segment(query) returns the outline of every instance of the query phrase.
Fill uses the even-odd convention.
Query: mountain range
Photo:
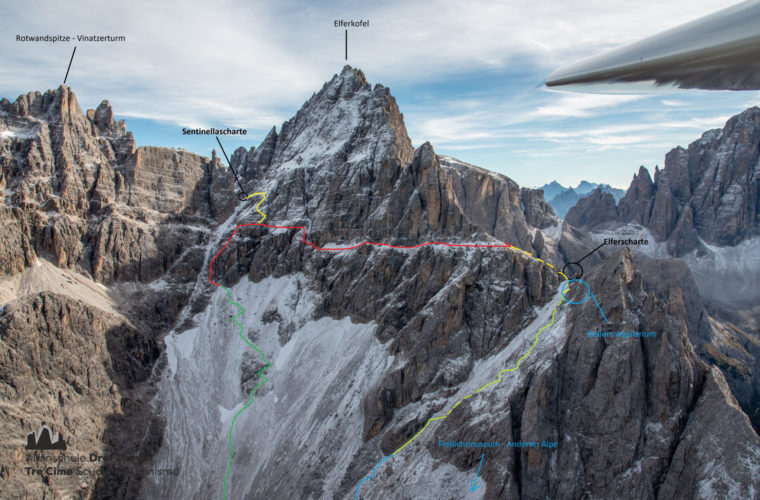
[[[615,188],[607,184],[601,184],[590,182],[583,180],[575,187],[566,187],[560,184],[556,180],[537,188],[543,191],[545,199],[559,217],[563,218],[567,215],[568,210],[577,204],[579,200],[588,196],[598,187],[603,192],[611,194],[613,198],[617,203],[625,194],[625,190],[621,189]]]
[[[756,309],[752,299],[727,306],[707,293],[696,262],[710,253],[717,260],[752,241],[757,230],[757,111],[749,110],[694,147],[670,156],[652,183],[639,173],[620,203],[598,187],[560,219],[538,190],[521,187],[510,178],[435,152],[433,144],[411,145],[401,113],[387,86],[371,85],[360,70],[346,66],[257,147],[236,149],[225,167],[214,151],[209,158],[176,149],[139,146],[107,102],[83,112],[69,87],[0,100],[0,186],[3,190],[0,261],[1,448],[6,461],[0,489],[13,498],[756,498],[760,455]],[[101,455],[97,475],[25,475],[23,450],[27,434],[46,422],[67,437],[67,452]],[[635,232],[650,235],[650,248],[598,243],[602,238],[627,238]],[[566,266],[581,259],[584,281],[567,282]]]

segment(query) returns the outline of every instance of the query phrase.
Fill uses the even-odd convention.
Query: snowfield
[[[697,283],[700,295],[709,301],[731,307],[751,307],[760,301],[760,288],[756,285],[760,280],[760,236],[743,241],[734,247],[723,247],[711,245],[701,240],[707,251],[701,255],[695,250],[681,258],[688,265]],[[623,239],[627,238],[638,239],[649,239],[649,245],[638,245],[630,247],[633,252],[656,258],[671,258],[664,242],[656,242],[649,230],[637,224],[629,224],[619,230],[594,232],[589,234],[599,244],[606,238]]]
[[[262,350],[272,365],[266,373],[267,381],[254,393],[253,404],[238,417],[231,437],[235,452],[228,489],[233,498],[254,497],[264,477],[268,477],[266,491],[279,479],[273,475],[277,470],[285,481],[291,471],[276,464],[309,462],[317,466],[328,454],[337,457],[325,485],[337,487],[353,455],[361,443],[363,421],[361,407],[362,397],[393,360],[373,335],[374,324],[354,324],[348,318],[311,320],[314,300],[299,281],[302,276],[293,275],[282,278],[268,278],[258,283],[243,280],[231,288],[233,300],[246,308],[239,320],[252,343]],[[226,301],[224,291],[218,288],[206,310],[194,317],[197,326],[184,332],[172,332],[166,339],[168,365],[160,381],[156,403],[163,401],[162,412],[167,422],[165,441],[155,461],[155,467],[180,468],[183,472],[179,482],[147,480],[146,494],[169,498],[207,498],[220,496],[223,478],[229,459],[227,440],[232,415],[247,403],[248,397],[241,389],[241,367],[246,357],[258,360],[260,356],[238,337],[238,329],[229,318],[238,311]],[[278,330],[294,324],[290,339],[281,345]],[[265,323],[263,316],[277,312],[284,320]]]

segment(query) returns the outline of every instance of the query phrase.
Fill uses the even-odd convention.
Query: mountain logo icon
[[[32,431],[27,434],[27,439],[26,448],[28,450],[59,450],[63,451],[67,449],[66,443],[57,431],[53,434],[52,430],[43,422],[38,432],[36,433]]]

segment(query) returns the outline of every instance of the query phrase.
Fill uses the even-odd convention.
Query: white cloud
[[[678,107],[687,105],[687,103],[681,100],[669,99],[664,99],[661,101],[664,106],[673,107]]]
[[[551,127],[557,122],[573,118],[590,118],[604,116],[617,106],[640,100],[646,96],[616,95],[589,95],[539,91],[529,99],[519,96],[506,101],[501,95],[487,96],[479,100],[466,98],[444,102],[435,107],[432,117],[429,109],[415,109],[406,113],[410,136],[415,144],[428,140],[435,145],[464,149],[473,141],[483,144],[485,140],[493,148],[499,141],[524,137],[544,137],[535,129]]]
[[[156,2],[139,0],[126,3],[79,0],[75,8],[64,2],[42,0],[32,9],[20,2],[7,4],[0,22],[0,50],[3,60],[0,94],[12,99],[21,92],[57,87],[62,82],[72,45],[17,43],[12,35],[58,33],[63,24],[67,33],[126,34],[127,44],[79,44],[69,79],[83,106],[92,107],[107,97],[118,114],[189,126],[221,125],[264,130],[287,119],[344,64],[343,30],[332,27],[333,19],[370,18],[371,28],[349,31],[349,63],[366,71],[369,81],[387,84],[395,94],[406,92],[407,105],[402,107],[409,133],[416,145],[429,139],[438,150],[462,151],[464,160],[493,148],[491,168],[517,148],[520,158],[548,158],[565,169],[582,161],[609,169],[605,157],[594,155],[602,150],[630,152],[632,158],[658,157],[674,145],[696,139],[702,130],[722,125],[727,115],[741,109],[737,99],[752,105],[760,103],[760,93],[745,93],[739,98],[719,94],[674,93],[642,96],[546,92],[541,89],[543,76],[565,63],[659,32],[729,5],[715,0],[640,1],[570,0],[563,2],[459,0],[369,2],[284,0],[279,2],[248,2],[232,0],[210,3],[197,0]],[[442,82],[456,82],[455,87],[428,99],[408,97]],[[504,75],[504,85],[492,75]]]
[[[663,2],[651,0],[635,3],[594,0],[545,3],[525,0],[505,2],[444,0],[423,2],[397,1],[377,3],[283,1],[275,3],[255,3],[232,0],[210,3],[197,0],[160,2],[141,0],[125,3],[80,1],[75,8],[65,3],[43,0],[32,9],[10,4],[0,23],[3,33],[59,33],[64,18],[66,34],[115,33],[127,35],[126,45],[79,44],[70,79],[71,85],[90,106],[107,96],[123,115],[174,119],[178,123],[224,122],[232,125],[265,126],[291,112],[343,64],[343,31],[332,26],[332,19],[354,16],[371,19],[371,28],[350,30],[349,62],[366,70],[372,79],[390,84],[438,80],[448,74],[508,67],[522,60],[547,70],[568,60],[644,36],[720,8],[726,4],[707,0]],[[0,51],[16,56],[3,64],[6,73],[14,76],[0,83],[4,89],[20,91],[54,87],[60,83],[71,47],[16,43],[9,35],[0,41]],[[569,101],[555,109],[547,108],[542,112],[575,116],[590,109]]]
[[[565,94],[551,104],[538,107],[535,114],[538,116],[553,117],[588,117],[599,113],[601,109],[635,101],[640,99],[645,96],[631,95],[578,94]]]

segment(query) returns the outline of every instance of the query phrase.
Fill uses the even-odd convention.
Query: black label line
[[[229,168],[232,172],[243,194],[247,195],[248,194],[244,188],[231,164],[226,152],[223,147],[218,137],[219,136],[215,136],[218,143],[224,156],[228,163]]]
[[[346,28],[345,33],[345,59],[347,62],[347,45],[348,31]]]
[[[76,46],[75,46],[72,53],[68,66],[65,77],[63,83],[64,84],[65,84],[67,79],[76,50]]]
[[[604,242],[598,246],[576,262],[576,263],[580,263],[583,260],[588,257],[595,252],[605,244]]]

